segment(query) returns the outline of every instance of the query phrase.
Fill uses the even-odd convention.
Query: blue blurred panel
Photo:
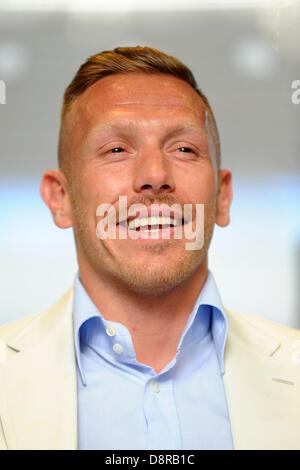
[[[26,315],[40,311],[51,305],[72,283],[77,267],[72,230],[60,230],[54,225],[50,212],[43,202],[39,194],[39,180],[1,180],[0,185],[0,202],[1,220],[0,243],[1,247],[0,260],[1,265],[0,276],[1,289],[0,308],[0,323],[4,323]]]
[[[231,224],[225,229],[216,228],[212,245],[210,249],[210,266],[215,275],[226,306],[235,310],[250,313],[292,326],[299,326],[298,309],[298,262],[297,258],[300,240],[300,216],[299,212],[300,192],[300,178],[292,175],[271,176],[259,179],[247,179],[237,175],[234,179],[234,197],[231,214]],[[0,279],[1,286],[0,313],[0,324],[49,307],[72,283],[77,267],[72,230],[60,230],[54,225],[50,212],[41,199],[39,193],[39,180],[11,180],[0,182],[0,202],[1,220],[0,243],[1,247],[0,260],[1,264]]]

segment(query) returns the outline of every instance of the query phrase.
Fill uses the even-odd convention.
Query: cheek
[[[125,190],[122,193],[122,186],[119,182],[117,172],[106,171],[105,169],[86,168],[77,176],[76,183],[74,180],[74,189],[75,211],[80,212],[81,217],[90,228],[95,226],[99,221],[99,214],[97,217],[97,212],[102,214],[105,205],[114,206],[119,197],[120,194],[126,194]]]
[[[91,178],[86,175],[82,174],[73,179],[72,184],[72,209],[75,216],[80,223],[86,225],[93,221],[96,214],[97,205],[102,201],[98,202],[100,193],[99,189],[95,185]]]
[[[80,172],[78,172],[75,184],[76,184],[77,195],[81,203],[86,204],[89,206],[94,203],[96,204],[101,196],[101,195],[105,194],[105,185],[102,180],[96,172],[92,171],[88,168],[83,167]]]
[[[125,191],[132,178],[132,176],[129,168],[125,166],[115,165],[99,167],[95,162],[91,162],[94,163],[90,165],[82,171],[81,184],[87,189],[89,194],[93,194],[102,200],[100,202],[109,203],[118,198],[119,194],[126,194]]]
[[[215,202],[217,193],[216,188],[215,175],[213,169],[209,167],[208,171],[193,171],[185,172],[183,179],[181,176],[181,183],[180,185],[184,190],[188,199],[189,199],[194,203],[201,203],[210,204]]]

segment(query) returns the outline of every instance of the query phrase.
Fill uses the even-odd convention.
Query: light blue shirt
[[[227,320],[218,291],[210,271],[208,277],[189,317],[179,342],[177,354],[158,375],[152,368],[137,361],[130,332],[123,324],[105,320],[86,292],[77,275],[75,279],[74,318],[74,327],[77,369],[78,407],[78,449],[133,450],[229,449],[233,449],[231,430],[222,376],[224,372],[223,355],[228,326]]]

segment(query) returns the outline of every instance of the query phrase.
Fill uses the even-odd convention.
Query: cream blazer
[[[73,288],[71,288],[55,305],[43,313],[27,317],[0,327],[0,449],[26,449],[77,450],[77,394],[75,356],[72,320]],[[223,377],[235,449],[300,449],[300,332],[250,315],[236,314],[226,310],[229,323],[229,329],[224,356],[225,373]]]

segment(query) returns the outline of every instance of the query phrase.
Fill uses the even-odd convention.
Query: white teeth
[[[138,217],[128,222],[128,228],[131,229],[137,229],[135,228],[151,225],[172,225],[176,226],[181,224],[181,221],[167,216],[153,216],[151,217]]]

